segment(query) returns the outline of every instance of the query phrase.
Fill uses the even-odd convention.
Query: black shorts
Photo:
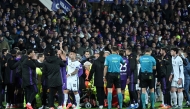
[[[107,88],[112,88],[114,84],[115,89],[116,88],[121,88],[121,82],[120,77],[120,73],[109,73],[108,71],[107,75],[106,79],[107,77]]]
[[[145,88],[149,87],[149,89],[151,89],[155,87],[155,78],[153,73],[141,73],[141,74],[140,78],[141,76],[140,80],[140,84],[141,88]]]

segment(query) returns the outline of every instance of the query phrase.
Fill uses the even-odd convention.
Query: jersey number
[[[124,65],[120,64],[120,72],[126,72],[127,70],[127,64],[125,63]]]

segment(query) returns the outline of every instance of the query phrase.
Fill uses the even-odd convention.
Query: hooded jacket
[[[99,57],[97,60],[96,59],[92,65],[89,76],[89,80],[91,80],[94,75],[94,86],[99,87],[104,87],[103,77],[104,71],[104,65],[105,57]]]
[[[63,85],[62,80],[61,72],[60,71],[60,67],[64,67],[65,65],[65,63],[60,59],[56,56],[52,56],[48,57],[44,63],[43,69],[44,77],[47,78],[47,86],[50,87],[56,87],[61,86]]]

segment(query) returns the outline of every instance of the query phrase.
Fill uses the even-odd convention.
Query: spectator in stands
[[[6,49],[10,50],[9,44],[8,43],[4,38],[4,37],[0,35],[0,51],[4,50],[2,49]]]
[[[79,54],[83,57],[82,63],[89,61],[90,55],[94,56],[95,51],[109,51],[111,54],[111,47],[119,44],[119,49],[125,49],[129,47],[135,52],[139,49],[143,51],[146,47],[151,47],[156,55],[160,55],[157,51],[159,47],[166,47],[169,49],[176,46],[182,48],[187,52],[190,41],[190,29],[189,25],[190,11],[189,1],[181,0],[183,1],[168,0],[168,3],[161,2],[158,0],[152,2],[140,0],[137,2],[134,0],[127,1],[123,0],[120,3],[119,0],[114,0],[114,2],[106,1],[102,0],[98,3],[90,3],[86,0],[77,0],[76,3],[71,3],[73,7],[68,13],[62,13],[63,9],[59,9],[55,12],[50,12],[47,7],[39,6],[40,5],[35,6],[31,3],[24,0],[0,0],[0,52],[5,48],[9,50],[16,47],[22,50],[31,48],[39,52],[44,52],[57,46],[59,42],[63,42],[63,49],[67,52],[75,48]],[[91,12],[91,8],[93,8],[92,13]]]
[[[84,55],[81,61],[81,64],[83,64],[87,61],[89,61],[90,56],[91,56],[89,51],[85,51],[84,54]]]

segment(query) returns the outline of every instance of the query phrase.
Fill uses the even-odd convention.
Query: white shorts
[[[79,89],[79,80],[76,76],[76,78],[67,78],[67,90],[74,91],[78,91]]]
[[[171,87],[179,88],[183,88],[183,83],[179,85],[178,85],[177,81],[172,80]]]

